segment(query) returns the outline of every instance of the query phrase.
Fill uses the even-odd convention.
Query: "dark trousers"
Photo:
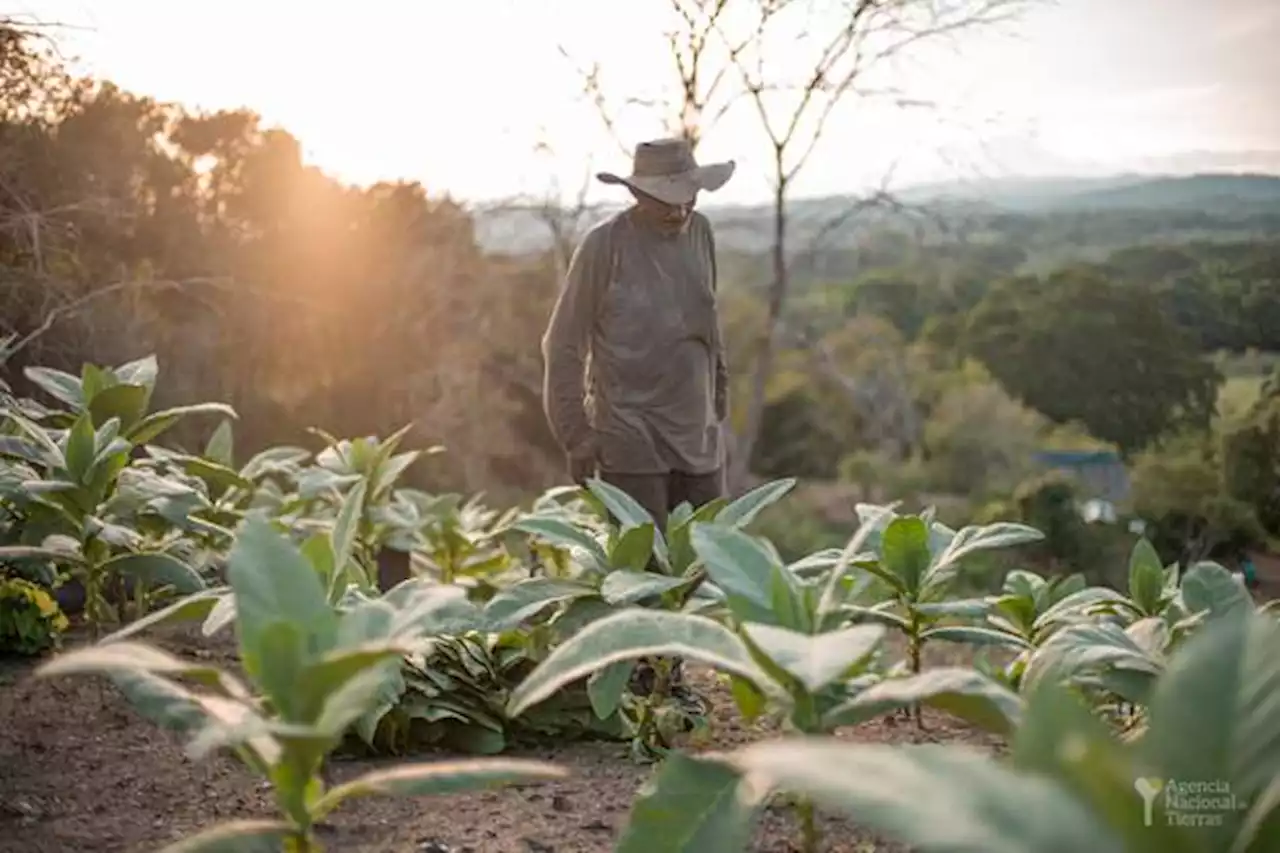
[[[668,474],[625,474],[600,471],[599,477],[627,494],[648,511],[655,521],[658,530],[665,535],[669,513],[685,501],[696,509],[723,496],[725,492],[723,471],[718,470],[707,474],[690,474],[682,472],[672,472]],[[649,661],[642,660],[632,679],[631,689],[639,695],[647,695],[652,691],[654,675]],[[673,689],[680,689],[684,682],[683,660],[675,659],[672,673]],[[648,570],[656,572],[660,571],[656,562],[651,560]]]
[[[681,503],[688,502],[695,509],[724,496],[724,480],[722,471],[718,470],[707,474],[691,474],[680,472],[672,472],[668,474],[629,474],[600,471],[601,479],[626,493],[649,512],[654,519],[659,531],[665,534],[668,516]]]

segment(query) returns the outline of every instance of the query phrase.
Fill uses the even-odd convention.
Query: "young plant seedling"
[[[189,753],[196,758],[220,748],[228,749],[271,783],[280,815],[279,820],[238,822],[216,827],[171,846],[170,851],[279,851],[311,853],[322,849],[314,831],[317,823],[348,798],[377,794],[425,795],[479,786],[564,776],[562,769],[542,762],[500,759],[408,765],[377,771],[329,788],[321,775],[325,759],[353,723],[375,706],[388,683],[398,675],[401,658],[424,642],[411,619],[398,618],[394,610],[375,599],[341,613],[331,606],[324,583],[303,555],[265,519],[252,515],[240,530],[228,561],[228,579],[235,602],[235,625],[243,667],[258,696],[228,672],[179,658],[152,646],[125,640],[102,643],[57,657],[37,671],[39,675],[106,674],[142,714],[160,725],[191,735]],[[211,608],[215,600],[208,597],[195,600],[193,608]]]
[[[732,677],[736,702],[749,719],[773,708],[783,713],[787,729],[815,735],[871,719],[891,710],[919,703],[935,705],[1001,732],[1009,731],[1021,708],[1018,697],[972,669],[939,669],[909,678],[882,681],[871,663],[886,630],[882,625],[848,626],[837,608],[823,607],[823,585],[800,581],[755,540],[739,531],[715,525],[700,525],[693,530],[692,542],[705,563],[709,577],[726,592],[729,626],[704,615],[640,609],[622,610],[595,622],[562,644],[514,690],[507,709],[515,717],[586,675],[641,658],[679,656],[705,664]],[[819,836],[811,799],[799,802],[805,853],[818,850]]]
[[[1273,713],[1280,699],[1280,624],[1263,614],[1235,608],[1197,633],[1178,651],[1153,692],[1149,726],[1137,739],[1123,741],[1062,685],[1049,682],[1030,688],[1004,760],[959,744],[888,745],[860,743],[829,737],[792,737],[754,744],[732,753],[669,758],[633,805],[631,819],[616,849],[622,853],[732,853],[749,849],[755,817],[773,791],[803,793],[864,827],[922,853],[954,853],[959,849],[1016,853],[1204,853],[1211,851],[1262,853],[1280,849],[1280,715]],[[1169,793],[1169,785],[1202,787],[1211,793]]]

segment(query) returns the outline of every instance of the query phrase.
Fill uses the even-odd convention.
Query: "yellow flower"
[[[48,593],[40,589],[36,589],[33,598],[42,615],[47,618],[58,615],[59,609],[56,603]]]

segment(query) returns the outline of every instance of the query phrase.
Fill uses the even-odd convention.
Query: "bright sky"
[[[661,0],[369,0],[357,4],[268,0],[224,0],[208,5],[178,0],[0,0],[0,12],[24,13],[81,27],[63,42],[87,69],[132,90],[205,108],[249,106],[302,139],[309,160],[350,182],[407,177],[467,199],[506,197],[519,192],[576,191],[588,169],[626,170],[627,163],[580,92],[578,72],[556,49],[560,44],[581,61],[599,60],[610,92],[643,92],[669,70],[658,15],[667,5]],[[1059,0],[1030,11],[1018,26],[967,40],[901,70],[893,83],[913,95],[943,102],[940,111],[905,111],[849,102],[795,186],[798,194],[835,193],[877,183],[891,172],[895,184],[978,174],[1064,174],[1159,166],[1176,157],[1202,168],[1236,152],[1280,150],[1280,3],[1275,0]],[[735,158],[740,172],[716,201],[755,201],[767,192],[768,159],[750,111],[735,112],[704,140],[702,159]],[[663,133],[658,117],[633,110],[622,128],[628,142]],[[534,153],[536,139],[545,138],[555,155]]]

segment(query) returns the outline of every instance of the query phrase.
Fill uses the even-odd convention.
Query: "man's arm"
[[[588,233],[573,255],[564,284],[553,310],[542,343],[544,362],[544,409],[553,434],[570,459],[581,458],[594,454],[592,430],[585,413],[585,365],[600,297],[610,272],[610,255],[604,230],[599,227]]]
[[[729,379],[722,330],[719,317],[719,308],[717,295],[716,318],[715,375],[714,400],[716,418],[722,421],[728,417],[728,395]],[[707,230],[710,259],[711,287],[713,294],[718,294],[718,280],[717,253],[713,230],[708,221]]]

